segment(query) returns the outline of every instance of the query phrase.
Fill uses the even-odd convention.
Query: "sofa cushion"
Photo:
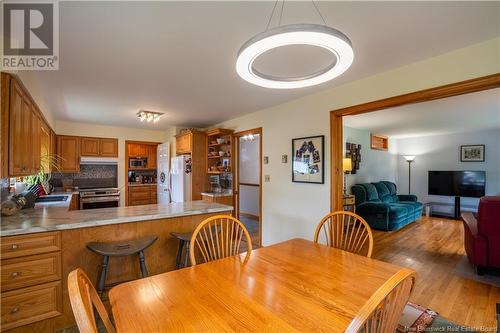
[[[396,222],[404,218],[411,213],[412,209],[412,208],[405,205],[396,204],[393,204],[389,205],[389,218],[392,223],[392,221]]]
[[[379,198],[382,202],[387,203],[392,203],[397,202],[397,196],[395,199],[395,196],[391,194],[387,186],[382,182],[375,182],[377,183],[372,183],[376,188],[379,195]]]
[[[363,184],[362,184],[366,191],[366,200],[369,201],[379,201],[380,199],[376,188],[373,184],[367,183]]]
[[[399,201],[398,204],[408,205],[408,206],[412,207],[414,211],[421,211],[423,208],[423,204],[421,202],[413,201]]]

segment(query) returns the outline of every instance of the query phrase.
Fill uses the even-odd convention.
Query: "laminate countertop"
[[[0,236],[6,236],[27,234],[50,231],[82,228],[125,223],[156,220],[177,217],[233,211],[233,207],[231,206],[199,200],[195,201],[180,203],[160,204],[156,204],[137,206],[83,210],[75,210],[69,211],[67,207],[42,206],[38,206],[34,208],[21,210],[17,215],[6,217],[2,217],[0,224]]]

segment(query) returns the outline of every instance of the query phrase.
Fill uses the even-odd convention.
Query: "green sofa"
[[[369,223],[372,228],[382,230],[397,230],[419,219],[422,215],[423,204],[417,201],[416,195],[398,195],[396,184],[388,181],[381,181],[374,183],[369,183],[357,184],[351,187],[351,192],[356,196],[356,213],[362,217]]]

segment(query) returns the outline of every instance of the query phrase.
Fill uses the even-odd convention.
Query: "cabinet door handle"
[[[11,274],[11,278],[15,278],[20,275],[18,272],[12,272]]]
[[[12,250],[14,250],[18,249],[18,245],[16,244],[12,244],[11,247]]]
[[[17,307],[13,308],[10,312],[12,314],[14,314],[18,312],[19,311],[19,307]]]

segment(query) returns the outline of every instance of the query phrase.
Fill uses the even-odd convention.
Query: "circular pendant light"
[[[335,29],[324,25],[308,24],[292,24],[277,27],[263,32],[248,40],[241,48],[238,54],[236,65],[236,70],[240,77],[247,81],[256,85],[268,88],[285,89],[301,88],[320,84],[328,81],[344,73],[351,65],[354,58],[354,54],[351,43],[348,37],[341,32]],[[300,77],[279,77],[263,73],[259,71],[254,67],[254,63],[258,57],[262,55],[266,52],[276,48],[291,45],[307,45],[321,47],[331,52],[335,60],[330,65],[315,73]]]

